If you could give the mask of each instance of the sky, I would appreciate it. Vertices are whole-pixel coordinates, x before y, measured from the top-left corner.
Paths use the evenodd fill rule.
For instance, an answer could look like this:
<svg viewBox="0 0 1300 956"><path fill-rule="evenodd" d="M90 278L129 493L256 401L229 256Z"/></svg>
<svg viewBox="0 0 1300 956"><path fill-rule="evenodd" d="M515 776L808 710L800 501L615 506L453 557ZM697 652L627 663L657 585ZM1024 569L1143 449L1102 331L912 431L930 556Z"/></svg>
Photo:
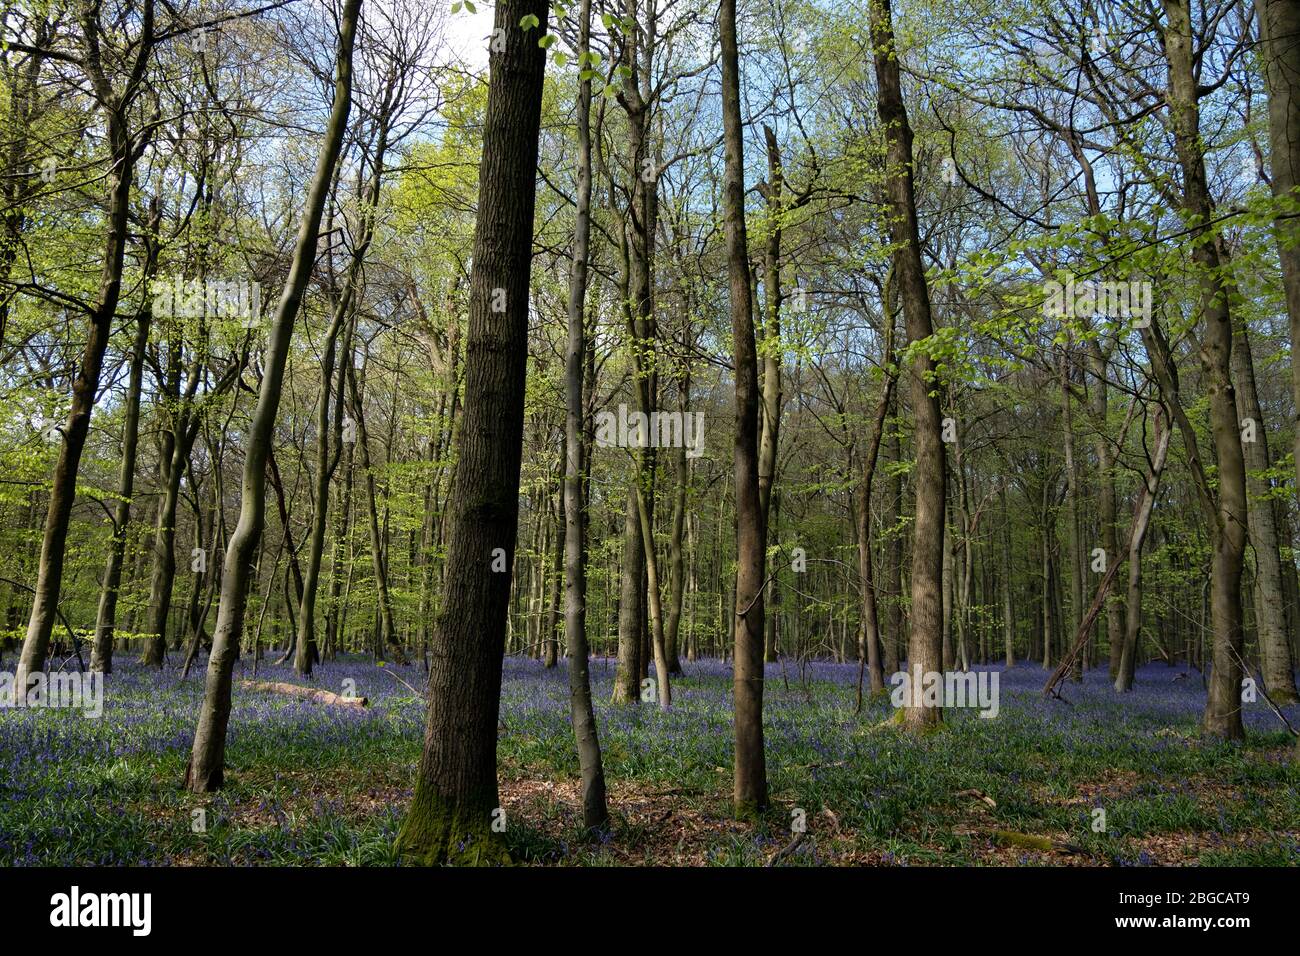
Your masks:
<svg viewBox="0 0 1300 956"><path fill-rule="evenodd" d="M446 28L449 45L456 55L468 65L475 68L486 69L488 62L488 40L491 34L495 7L491 3L475 1L476 12L472 14L462 7L454 14L448 14ZM449 8L453 0L432 0Z"/></svg>

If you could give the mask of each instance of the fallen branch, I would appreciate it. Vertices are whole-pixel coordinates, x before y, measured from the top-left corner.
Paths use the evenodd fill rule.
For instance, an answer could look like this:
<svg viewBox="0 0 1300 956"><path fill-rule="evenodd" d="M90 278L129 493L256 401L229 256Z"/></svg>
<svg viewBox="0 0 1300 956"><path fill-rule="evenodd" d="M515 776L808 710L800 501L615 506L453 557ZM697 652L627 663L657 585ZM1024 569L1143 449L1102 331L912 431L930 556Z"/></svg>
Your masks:
<svg viewBox="0 0 1300 956"><path fill-rule="evenodd" d="M1005 830L994 830L991 835L993 842L1001 846L1033 849L1048 852L1054 851L1069 854L1080 854L1084 852L1081 847L1047 837Z"/></svg>
<svg viewBox="0 0 1300 956"><path fill-rule="evenodd" d="M972 798L981 802L988 806L989 808L996 809L997 805L993 799L978 789L967 789L955 792L954 796Z"/></svg>
<svg viewBox="0 0 1300 956"><path fill-rule="evenodd" d="M808 836L807 831L797 833L790 843L778 851L765 865L767 867L772 867L776 865L793 854L802 844Z"/></svg>
<svg viewBox="0 0 1300 956"><path fill-rule="evenodd" d="M321 704L358 708L368 707L368 699L364 697L346 697L327 691L284 682L273 682L242 680L238 683L241 688L258 691L279 693L297 697Z"/></svg>

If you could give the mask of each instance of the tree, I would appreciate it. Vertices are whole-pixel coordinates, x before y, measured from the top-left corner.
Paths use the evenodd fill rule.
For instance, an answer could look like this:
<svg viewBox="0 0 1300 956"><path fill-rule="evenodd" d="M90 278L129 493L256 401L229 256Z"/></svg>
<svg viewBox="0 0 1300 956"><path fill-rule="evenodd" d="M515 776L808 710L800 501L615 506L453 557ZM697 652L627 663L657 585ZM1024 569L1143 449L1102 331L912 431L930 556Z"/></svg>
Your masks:
<svg viewBox="0 0 1300 956"><path fill-rule="evenodd" d="M744 165L735 0L722 0L718 16L721 36L722 100L725 157L724 214L733 340L735 408L734 467L737 563L735 581L734 656L734 807L738 816L747 816L766 809L768 800L762 719L764 666L764 598L766 554L766 531L759 489L758 430L759 399L758 368L744 204Z"/></svg>
<svg viewBox="0 0 1300 956"><path fill-rule="evenodd" d="M185 779L186 788L197 793L220 790L224 779L226 734L230 711L232 673L242 637L252 568L264 531L266 470L293 328L315 262L323 212L341 149L351 105L353 48L362 0L345 0L339 20L334 98L296 239L292 262L273 320L258 399L247 441L243 473L243 488L238 522L228 541L223 567L222 589L212 649L205 678L205 690Z"/></svg>
<svg viewBox="0 0 1300 956"><path fill-rule="evenodd" d="M589 259L592 174L590 117L592 96L590 60L590 0L581 0L578 16L578 63L580 71L577 118L578 157L577 192L567 315L568 332L565 365L566 418L563 499L564 527L565 635L568 660L571 717L581 770L584 827L592 830L604 827L608 821L603 764L591 693L586 622L587 580L586 508L582 488L588 458L584 429L584 365L586 354L585 327Z"/></svg>
<svg viewBox="0 0 1300 956"><path fill-rule="evenodd" d="M1168 103L1175 148L1183 178L1182 201L1192 243L1191 258L1200 297L1198 305L1205 325L1199 345L1199 359L1209 395L1211 432L1218 465L1217 495L1204 486L1201 493L1210 526L1213 555L1211 566L1211 604L1213 624L1213 668L1203 724L1206 734L1238 740L1244 733L1241 717L1242 627L1241 581L1247 533L1245 470L1231 370L1233 336L1228 285L1222 243L1212 233L1213 204L1209 193L1201 141L1193 29L1189 0L1163 0L1166 22L1163 33L1165 54L1169 66Z"/></svg>
<svg viewBox="0 0 1300 956"><path fill-rule="evenodd" d="M877 84L878 110L886 142L885 177L894 272L908 338L910 399L915 423L915 509L911 585L911 629L908 648L908 665L915 681L943 669L943 614L942 601L946 470L935 363L927 350L933 331L929 291L923 269L913 178L913 136L902 94L890 0L871 0L871 39ZM942 721L942 708L910 705L904 709L904 724L917 731Z"/></svg>
<svg viewBox="0 0 1300 956"><path fill-rule="evenodd" d="M432 639L426 732L412 803L398 835L397 847L405 857L424 864L451 862L490 863L506 858L495 824L501 820L496 777L497 719L513 560L517 534L538 141L546 54L538 40L548 32L546 0L502 0L495 11L471 281L469 325L465 355L465 397L457 445L458 465L453 483L444 604Z"/></svg>
<svg viewBox="0 0 1300 956"><path fill-rule="evenodd" d="M29 676L42 670L59 606L69 520L76 493L76 484L114 317L121 294L124 259L127 246L131 191L136 164L149 142L152 124L135 122L132 115L147 87L144 78L157 42L154 0L143 0L138 35L118 47L119 36L99 21L99 8L86 6L79 23L84 55L79 61L98 109L103 113L108 145L105 232L98 291L94 302L86 309L87 335L72 388L72 401L61 435L60 450L54 471L29 622L15 678L15 687L28 688ZM110 71L114 65L122 71L115 77Z"/></svg>
<svg viewBox="0 0 1300 956"><path fill-rule="evenodd" d="M118 499L113 516L113 534L100 595L90 667L92 671L111 673L117 602L120 589L134 486L139 433L141 396L145 358L153 312L147 299L136 318L137 326L131 354L128 378L126 413L124 417L122 457L118 486ZM158 232L161 210L156 198L151 204L147 228L146 283L156 274L158 255Z"/></svg>

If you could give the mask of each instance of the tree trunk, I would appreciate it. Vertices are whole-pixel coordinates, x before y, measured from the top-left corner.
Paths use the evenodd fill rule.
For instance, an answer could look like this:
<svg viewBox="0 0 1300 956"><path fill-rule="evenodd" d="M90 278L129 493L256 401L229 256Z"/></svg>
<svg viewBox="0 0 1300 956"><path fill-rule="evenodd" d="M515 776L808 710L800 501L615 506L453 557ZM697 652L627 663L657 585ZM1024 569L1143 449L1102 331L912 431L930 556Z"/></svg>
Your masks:
<svg viewBox="0 0 1300 956"><path fill-rule="evenodd" d="M871 497L875 473L886 420L896 382L891 294L893 284L890 280L884 298L885 334L882 366L884 373L882 389L867 446L861 481L856 499L856 516L859 582L859 595L861 606L858 641L859 669L856 710L860 711L862 703L863 668L869 672L869 692L872 697L883 692L885 685L880 650L880 640L872 548Z"/></svg>
<svg viewBox="0 0 1300 956"><path fill-rule="evenodd" d="M365 502L369 523L370 548L378 600L380 631L377 643L379 649L391 648L397 663L406 663L404 652L397 638L388 581L387 563L378 512L376 486L371 461L361 393L356 380L355 369L349 364L347 376L353 416L356 424L356 448L360 456L359 464L364 475L365 489Z"/></svg>
<svg viewBox="0 0 1300 956"><path fill-rule="evenodd" d="M891 399L887 443L889 461L893 467L889 469L886 493L890 502L891 527L886 547L886 579L889 598L887 633L884 642L884 669L887 677L900 671L900 658L903 647L903 581L904 543L901 527L903 518L904 496L902 472L900 466L902 462L901 439L896 419L898 404L898 390L895 386Z"/></svg>
<svg viewBox="0 0 1300 956"><path fill-rule="evenodd" d="M113 518L113 534L99 602L90 670L111 674L117 603L121 584L127 534L130 518L138 444L143 371L152 317L151 300L146 295L145 304L137 317L136 334L131 354L123 428L122 460L119 473L118 496ZM162 212L156 198L151 201L147 232L148 239L143 281L146 290L157 271L158 250L157 235Z"/></svg>
<svg viewBox="0 0 1300 956"><path fill-rule="evenodd" d="M678 675L682 673L679 654L679 637L685 587L683 542L690 477L690 468L684 443L674 451L673 458L676 479L668 542L669 584L669 601L666 618L664 643L669 675ZM690 388L690 377L688 369L679 379L679 406L684 414L688 407Z"/></svg>
<svg viewBox="0 0 1300 956"><path fill-rule="evenodd" d="M1152 460L1151 470L1146 477L1144 491L1134 515L1128 550L1128 594L1126 604L1126 622L1124 639L1114 686L1117 692L1127 692L1133 688L1142 615L1142 549L1161 476L1167 456L1171 427L1157 418L1156 427L1156 448Z"/></svg>
<svg viewBox="0 0 1300 956"><path fill-rule="evenodd" d="M113 320L120 297L124 258L128 237L131 186L136 162L145 142L132 137L127 126L127 97L112 93L96 62L93 77L105 118L111 168L108 179L106 234L97 299L88 316L86 341L72 386L72 398L53 475L29 622L14 681L18 693L27 691L30 675L42 670L57 616L65 559L66 540L82 453L85 446ZM144 63L153 45L153 3L149 0L144 9L144 36L140 39L139 62ZM97 30L93 14L87 12L87 33Z"/></svg>
<svg viewBox="0 0 1300 956"><path fill-rule="evenodd" d="M556 526L553 536L552 559L549 566L550 586L542 638L544 667L548 669L555 667L558 662L558 642L556 636L559 622L567 521L564 496L563 479L557 488L556 517Z"/></svg>
<svg viewBox="0 0 1300 956"><path fill-rule="evenodd" d="M351 103L353 43L362 0L345 0L340 22L334 100L300 226L291 265L271 329L258 399L247 438L240 517L227 547L216 628L205 680L205 692L185 780L186 789L200 793L220 789L224 779L226 733L231 704L231 678L243 633L251 566L264 529L266 469L293 328L316 256L321 220L333 173L342 145Z"/></svg>
<svg viewBox="0 0 1300 956"><path fill-rule="evenodd" d="M744 205L744 163L736 21L736 0L722 0L719 15L721 39L722 103L724 134L724 227L727 251L733 340L736 415L734 449L737 567L735 578L734 665L734 807L738 816L749 816L767 808L768 800L762 719L763 703L764 584L766 553L766 530L759 488L759 480L757 351L755 341Z"/></svg>
<svg viewBox="0 0 1300 956"><path fill-rule="evenodd" d="M499 0L493 23L504 43L492 47L472 265L463 416L457 438L457 467L453 481L445 598L432 644L426 735L411 807L397 838L401 854L420 863L500 861L507 855L495 836L500 816L496 772L496 751L503 651L510 595L512 556L516 544L528 341L529 297L541 103L546 53L537 42L546 32L548 5L542 0ZM529 31L518 26L522 17L534 17L539 26ZM504 559L504 571L493 571L494 553ZM491 310L504 300L504 314Z"/></svg>
<svg viewBox="0 0 1300 956"><path fill-rule="evenodd" d="M617 663L612 696L613 703L636 704L640 702L640 681L644 666L641 656L641 627L643 594L642 583L644 552L641 540L641 528L635 488L629 488L626 506L618 610L618 634Z"/></svg>
<svg viewBox="0 0 1300 956"><path fill-rule="evenodd" d="M871 31L878 91L878 109L887 145L886 189L889 202L893 258L909 345L916 347L909 368L911 401L915 425L915 519L911 582L912 616L908 658L913 673L924 674L942 669L942 605L945 492L946 474L935 363L923 344L933 332L929 294L922 265L913 180L912 133L902 95L890 0L871 4ZM904 715L905 725L917 731L942 721L941 707L907 706Z"/></svg>
<svg viewBox="0 0 1300 956"><path fill-rule="evenodd" d="M1274 224L1290 330L1291 356L1300 355L1300 220L1290 212L1300 179L1300 79L1300 4L1294 0L1254 0L1259 34L1258 52L1268 92L1269 133L1272 192L1278 203ZM1290 362L1292 375L1294 463L1300 478L1300 362Z"/></svg>
<svg viewBox="0 0 1300 956"><path fill-rule="evenodd" d="M1239 417L1249 439L1241 442L1246 466L1248 536L1256 558L1253 584L1253 602L1263 681L1270 697L1278 706L1300 701L1296 686L1282 598L1284 594L1279 538L1270 483L1265 474L1271 465L1267 431L1257 391L1248 331L1243 323L1235 331L1232 353L1232 365Z"/></svg>
<svg viewBox="0 0 1300 956"><path fill-rule="evenodd" d="M775 482L780 422L782 411L782 353L780 311L783 300L780 272L781 265L783 198L784 177L778 141L770 126L764 126L768 171L768 184L764 191L770 220L764 255L765 314L763 328L761 419L762 423L758 462L760 503L765 527L769 526L773 488Z"/></svg>
<svg viewBox="0 0 1300 956"><path fill-rule="evenodd" d="M567 651L571 718L580 765L584 828L599 830L609 825L602 757L591 692L586 624L587 560L586 537L588 516L582 486L587 471L589 451L584 426L585 313L589 266L592 163L590 121L592 92L590 79L580 79L577 116L578 166L577 199L567 316L568 330L565 370L566 408L566 446L564 488L565 634ZM581 0L579 15L579 64L589 51L591 0Z"/></svg>
<svg viewBox="0 0 1300 956"><path fill-rule="evenodd" d="M1232 323L1220 243L1208 234L1213 208L1208 188L1200 135L1191 15L1188 0L1163 0L1167 20L1164 48L1169 67L1168 103L1175 148L1183 177L1183 201L1201 297L1200 308L1205 324L1200 343L1200 363L1210 405L1210 421L1218 467L1218 495L1205 494L1213 551L1211 579L1213 636L1213 669L1202 729L1211 736L1239 740L1244 734L1241 716L1242 644L1242 607L1240 590L1247 530L1245 472L1231 371Z"/></svg>
<svg viewBox="0 0 1300 956"><path fill-rule="evenodd" d="M1071 574L1070 583L1071 604L1068 634L1076 634L1083 614L1084 578L1084 562L1081 538L1079 497L1080 493L1080 471L1075 452L1073 401L1070 390L1070 355L1067 347L1059 357L1067 498L1066 521ZM1083 678L1083 654L1075 657L1070 679L1081 682ZM1116 560L1108 554L1107 560Z"/></svg>

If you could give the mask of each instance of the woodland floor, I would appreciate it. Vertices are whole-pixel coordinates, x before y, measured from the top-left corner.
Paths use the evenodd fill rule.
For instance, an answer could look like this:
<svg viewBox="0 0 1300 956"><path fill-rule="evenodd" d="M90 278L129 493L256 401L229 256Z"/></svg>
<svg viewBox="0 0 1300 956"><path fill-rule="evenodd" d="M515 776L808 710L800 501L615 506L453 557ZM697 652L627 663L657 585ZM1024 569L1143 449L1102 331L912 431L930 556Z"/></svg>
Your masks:
<svg viewBox="0 0 1300 956"><path fill-rule="evenodd" d="M693 662L674 684L674 709L665 715L649 704L619 709L608 704L614 662L595 659L592 668L614 827L603 842L582 839L565 670L513 658L506 661L499 746L501 795L512 853L520 862L548 865L763 865L789 844L794 809L805 811L808 834L780 865L1300 865L1300 773L1289 735L1263 701L1246 705L1247 741L1239 745L1201 743L1197 731L1204 695L1199 672L1154 663L1139 670L1136 691L1121 698L1110 689L1103 668L1064 688L1068 703L1043 699L1044 671L1035 663L1001 670L1001 710L995 719L981 719L974 710L951 712L944 730L916 740L894 728L887 698L853 714L856 665L768 665L765 729L773 809L755 826L730 819L731 749L730 670L719 661ZM398 823L409 799L422 735L421 671L353 659L324 665L313 684L340 693L349 678L372 705L362 712L237 688L231 720L226 790L207 798L179 789L203 686L201 668L185 683L122 659L108 681L102 720L64 711L0 711L0 865L388 865ZM258 678L300 681L290 670L263 663ZM1053 848L1036 849L998 830L1047 838ZM1106 832L1092 832L1095 807L1106 809ZM194 810L206 810L207 832L193 833ZM1287 719L1300 726L1300 707L1291 707Z"/></svg>

